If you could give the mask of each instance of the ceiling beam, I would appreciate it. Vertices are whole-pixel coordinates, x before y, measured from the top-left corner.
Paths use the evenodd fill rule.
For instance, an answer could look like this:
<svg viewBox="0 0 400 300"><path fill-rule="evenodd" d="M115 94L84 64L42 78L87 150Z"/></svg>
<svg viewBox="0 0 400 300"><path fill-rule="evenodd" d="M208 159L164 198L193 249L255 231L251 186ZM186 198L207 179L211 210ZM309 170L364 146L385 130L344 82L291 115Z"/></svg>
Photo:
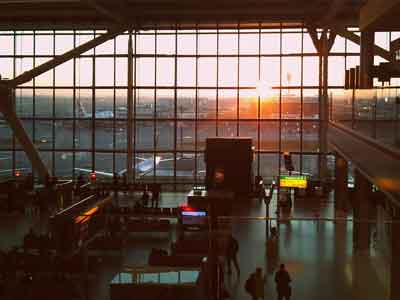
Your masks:
<svg viewBox="0 0 400 300"><path fill-rule="evenodd" d="M359 24L360 30L372 30L381 23L387 22L386 17L391 15L393 11L400 8L400 0L368 0L362 7L360 11L360 15ZM398 20L398 16L396 16L396 21Z"/></svg>
<svg viewBox="0 0 400 300"><path fill-rule="evenodd" d="M356 35L355 33L351 32L344 28L335 28L331 29L333 30L339 35L357 44L357 45L361 45L361 40L360 36ZM374 54L379 56L383 58L388 61L391 61L392 59L390 52L376 45L374 45L373 50L374 50Z"/></svg>
<svg viewBox="0 0 400 300"><path fill-rule="evenodd" d="M87 4L101 14L108 18L112 20L117 24L121 24L126 22L126 18L119 13L116 13L112 11L107 7L106 7L102 4L98 3L98 1L94 0L83 0L81 1Z"/></svg>
<svg viewBox="0 0 400 300"><path fill-rule="evenodd" d="M29 81L38 76L60 65L69 60L74 58L91 49L117 36L125 31L125 29L118 28L118 29L111 30L75 48L40 65L36 67L31 70L24 73L11 80L7 80L2 82L9 87L14 88Z"/></svg>
<svg viewBox="0 0 400 300"><path fill-rule="evenodd" d="M333 0L331 4L325 14L322 15L318 22L318 23L323 24L329 23L333 21L331 20L335 20L336 17L341 10L345 7L346 1L347 0Z"/></svg>

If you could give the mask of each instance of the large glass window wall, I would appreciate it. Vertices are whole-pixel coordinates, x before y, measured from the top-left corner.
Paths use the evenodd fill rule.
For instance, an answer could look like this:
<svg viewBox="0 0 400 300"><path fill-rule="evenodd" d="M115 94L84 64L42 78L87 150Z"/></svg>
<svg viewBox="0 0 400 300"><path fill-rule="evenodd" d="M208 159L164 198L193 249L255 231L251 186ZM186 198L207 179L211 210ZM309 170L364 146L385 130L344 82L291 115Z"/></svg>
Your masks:
<svg viewBox="0 0 400 300"><path fill-rule="evenodd" d="M296 171L318 176L319 136L318 55L305 28L263 28L258 29L172 30L140 31L133 34L133 121L132 143L134 159L135 179L178 184L201 182L205 176L204 155L206 137L225 136L245 136L253 138L255 152L254 173L272 179L285 169L279 156L285 151L291 151L296 159ZM74 177L83 169L113 173L126 171L127 153L128 107L127 103L128 33L125 33L45 73L16 89L15 96L16 111L50 170L59 177ZM3 78L11 78L99 35L101 31L12 31L0 33L0 72ZM4 120L0 118L0 175L10 175L17 168L29 170L30 164ZM329 85L331 89L342 89L347 62L358 59L359 48L338 37L330 56L330 72ZM145 161L152 162L152 167L146 171L141 167Z"/></svg>

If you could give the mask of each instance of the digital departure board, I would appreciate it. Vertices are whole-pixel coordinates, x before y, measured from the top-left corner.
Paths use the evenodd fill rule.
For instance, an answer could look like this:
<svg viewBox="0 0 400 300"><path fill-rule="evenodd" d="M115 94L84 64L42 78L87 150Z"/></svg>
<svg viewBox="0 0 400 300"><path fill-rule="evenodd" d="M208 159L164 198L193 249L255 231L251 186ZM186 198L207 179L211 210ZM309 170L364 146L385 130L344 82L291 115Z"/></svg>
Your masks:
<svg viewBox="0 0 400 300"><path fill-rule="evenodd" d="M307 176L280 176L280 182L279 180L280 187L289 188L298 188L303 189L307 188Z"/></svg>
<svg viewBox="0 0 400 300"><path fill-rule="evenodd" d="M207 212L205 211L182 211L181 214L182 221L182 225L194 225L203 226L207 225Z"/></svg>

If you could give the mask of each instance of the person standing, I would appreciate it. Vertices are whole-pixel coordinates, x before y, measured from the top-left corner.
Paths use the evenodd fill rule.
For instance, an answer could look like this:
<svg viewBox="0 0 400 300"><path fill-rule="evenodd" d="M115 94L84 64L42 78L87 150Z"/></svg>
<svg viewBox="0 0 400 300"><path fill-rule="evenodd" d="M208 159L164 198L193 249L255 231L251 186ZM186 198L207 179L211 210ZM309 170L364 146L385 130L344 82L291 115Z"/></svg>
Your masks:
<svg viewBox="0 0 400 300"><path fill-rule="evenodd" d="M227 257L228 270L228 274L230 274L232 273L231 266L232 261L233 261L237 274L240 275L240 269L239 267L237 255L239 250L239 246L238 241L232 236L234 235L230 235L228 239L227 248L227 253L226 257Z"/></svg>
<svg viewBox="0 0 400 300"><path fill-rule="evenodd" d="M154 184L152 188L152 195L151 202L152 208L158 208L159 204L160 192L160 185L158 184Z"/></svg>
<svg viewBox="0 0 400 300"><path fill-rule="evenodd" d="M245 284L245 288L247 292L251 295L252 299L253 300L264 299L264 293L265 277L262 272L262 269L259 267L257 267L255 272L250 275Z"/></svg>
<svg viewBox="0 0 400 300"><path fill-rule="evenodd" d="M278 300L290 300L291 292L291 288L290 284L291 280L290 276L288 272L285 268L285 264L280 264L280 269L276 272L275 277L276 287L278 296Z"/></svg>

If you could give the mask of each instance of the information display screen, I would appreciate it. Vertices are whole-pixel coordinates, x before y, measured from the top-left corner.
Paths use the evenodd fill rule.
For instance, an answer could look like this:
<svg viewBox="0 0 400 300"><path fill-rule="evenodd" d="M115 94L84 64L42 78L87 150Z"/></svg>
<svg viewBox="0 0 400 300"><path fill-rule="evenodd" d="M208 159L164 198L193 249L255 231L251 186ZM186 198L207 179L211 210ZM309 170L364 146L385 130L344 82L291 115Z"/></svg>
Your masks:
<svg viewBox="0 0 400 300"><path fill-rule="evenodd" d="M181 212L182 220L182 224L185 225L206 225L207 223L207 212L203 211L183 211Z"/></svg>
<svg viewBox="0 0 400 300"><path fill-rule="evenodd" d="M307 188L307 176L280 176L280 180L279 181L280 187L289 188L298 188L303 189Z"/></svg>

